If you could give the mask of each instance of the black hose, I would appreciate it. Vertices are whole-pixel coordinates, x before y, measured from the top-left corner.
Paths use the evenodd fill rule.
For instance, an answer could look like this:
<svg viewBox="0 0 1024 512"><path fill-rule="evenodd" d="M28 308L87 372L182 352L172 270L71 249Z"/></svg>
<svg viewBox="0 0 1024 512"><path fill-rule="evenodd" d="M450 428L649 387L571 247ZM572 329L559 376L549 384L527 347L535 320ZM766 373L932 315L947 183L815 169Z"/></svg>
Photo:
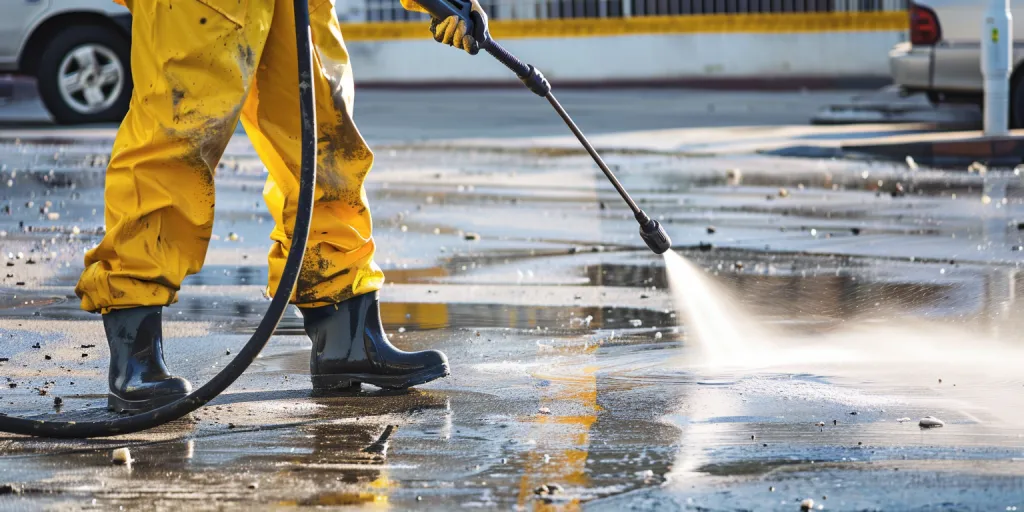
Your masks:
<svg viewBox="0 0 1024 512"><path fill-rule="evenodd" d="M172 403L150 411L132 416L94 422L50 421L0 416L0 431L33 436L59 438L86 438L112 436L133 433L156 427L183 417L204 405L228 388L251 364L270 339L285 311L294 290L303 259L312 215L316 177L316 123L312 63L312 47L307 0L294 0L299 82L299 99L301 119L301 165L299 199L291 246L279 286L264 316L248 342L224 369L204 385L190 394Z"/></svg>

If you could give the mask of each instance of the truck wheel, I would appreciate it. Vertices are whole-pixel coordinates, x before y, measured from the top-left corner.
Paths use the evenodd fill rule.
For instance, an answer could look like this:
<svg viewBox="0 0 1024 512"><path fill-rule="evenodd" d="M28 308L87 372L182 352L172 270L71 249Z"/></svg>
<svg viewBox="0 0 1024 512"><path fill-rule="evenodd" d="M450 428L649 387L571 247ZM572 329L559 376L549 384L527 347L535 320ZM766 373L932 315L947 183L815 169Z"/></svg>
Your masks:
<svg viewBox="0 0 1024 512"><path fill-rule="evenodd" d="M128 109L133 85L130 69L130 41L112 29L94 25L72 26L51 39L41 55L37 70L37 84L42 101L56 121L61 124L74 124L104 122L121 122Z"/></svg>

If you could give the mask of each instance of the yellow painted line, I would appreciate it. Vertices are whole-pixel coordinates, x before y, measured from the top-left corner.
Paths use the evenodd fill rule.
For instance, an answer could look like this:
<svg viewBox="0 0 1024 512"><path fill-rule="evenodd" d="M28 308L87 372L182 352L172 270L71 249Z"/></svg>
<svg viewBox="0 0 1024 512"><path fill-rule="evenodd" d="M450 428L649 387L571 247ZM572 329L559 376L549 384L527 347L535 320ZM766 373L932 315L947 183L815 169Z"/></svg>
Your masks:
<svg viewBox="0 0 1024 512"><path fill-rule="evenodd" d="M801 13L688 15L684 16L646 16L627 18L595 18L528 20L494 20L489 23L490 30L495 39L585 37L654 34L749 33L861 32L868 31L903 31L908 29L908 16L905 11L893 12ZM381 41L403 39L421 39L429 37L428 22L407 22L345 23L341 25L344 38L349 41Z"/></svg>

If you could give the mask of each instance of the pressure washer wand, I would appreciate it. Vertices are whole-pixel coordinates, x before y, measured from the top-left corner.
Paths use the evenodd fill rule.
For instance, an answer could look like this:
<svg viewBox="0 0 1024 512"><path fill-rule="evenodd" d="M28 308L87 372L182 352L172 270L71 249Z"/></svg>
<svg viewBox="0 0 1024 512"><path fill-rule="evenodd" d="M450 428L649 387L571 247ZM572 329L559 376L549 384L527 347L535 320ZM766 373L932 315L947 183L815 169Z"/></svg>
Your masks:
<svg viewBox="0 0 1024 512"><path fill-rule="evenodd" d="M662 254L671 248L671 240L659 222L651 218L636 204L620 182L569 115L551 92L551 86L541 72L531 65L526 64L503 48L499 43L491 38L486 24L480 16L472 11L472 4L464 0L415 0L437 20L442 20L450 16L457 16L466 23L467 33L471 33L481 48L512 71L524 84L530 90L539 96L545 97L587 151L632 211L640 227L640 236L655 254Z"/></svg>

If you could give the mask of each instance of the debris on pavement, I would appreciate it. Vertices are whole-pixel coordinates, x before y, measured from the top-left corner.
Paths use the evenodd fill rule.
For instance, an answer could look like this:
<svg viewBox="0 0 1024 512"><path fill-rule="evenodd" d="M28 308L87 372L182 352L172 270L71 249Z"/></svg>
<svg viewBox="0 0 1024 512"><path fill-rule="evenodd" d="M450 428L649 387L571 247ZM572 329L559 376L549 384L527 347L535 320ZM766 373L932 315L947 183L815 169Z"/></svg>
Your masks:
<svg viewBox="0 0 1024 512"><path fill-rule="evenodd" d="M563 492L563 488L558 484L552 483L544 484L534 489L534 494L543 496L544 495L552 495L557 494Z"/></svg>
<svg viewBox="0 0 1024 512"><path fill-rule="evenodd" d="M927 416L919 419L919 426L922 428L930 428L943 427L945 422L935 417L931 416Z"/></svg>
<svg viewBox="0 0 1024 512"><path fill-rule="evenodd" d="M118 465L130 465L133 461L129 448L125 447L115 449L112 451L111 462Z"/></svg>
<svg viewBox="0 0 1024 512"><path fill-rule="evenodd" d="M14 484L8 483L0 484L0 495L18 495L22 493L22 488Z"/></svg>

